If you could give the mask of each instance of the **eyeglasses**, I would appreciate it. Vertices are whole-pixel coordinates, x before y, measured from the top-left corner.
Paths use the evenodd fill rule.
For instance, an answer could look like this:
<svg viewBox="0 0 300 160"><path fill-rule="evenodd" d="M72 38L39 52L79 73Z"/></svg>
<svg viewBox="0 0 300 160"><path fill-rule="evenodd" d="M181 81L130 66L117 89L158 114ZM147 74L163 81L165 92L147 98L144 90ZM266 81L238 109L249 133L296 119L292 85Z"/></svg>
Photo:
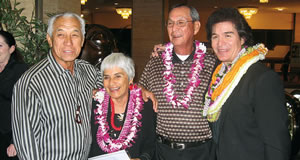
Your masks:
<svg viewBox="0 0 300 160"><path fill-rule="evenodd" d="M78 122L76 123L81 124L81 121L79 113L80 113L80 106L78 106L75 113L75 122Z"/></svg>
<svg viewBox="0 0 300 160"><path fill-rule="evenodd" d="M185 27L186 26L188 22L195 22L191 20L192 21L183 20L179 20L175 22L170 20L166 22L166 26L169 27L173 27L175 23L177 25L175 26L181 27Z"/></svg>

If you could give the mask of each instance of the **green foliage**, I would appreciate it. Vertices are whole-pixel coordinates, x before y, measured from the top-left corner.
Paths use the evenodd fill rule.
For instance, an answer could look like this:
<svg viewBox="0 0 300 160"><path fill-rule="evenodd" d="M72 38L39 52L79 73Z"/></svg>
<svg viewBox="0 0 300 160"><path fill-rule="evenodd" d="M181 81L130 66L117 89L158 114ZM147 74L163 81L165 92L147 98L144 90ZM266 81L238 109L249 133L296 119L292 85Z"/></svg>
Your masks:
<svg viewBox="0 0 300 160"><path fill-rule="evenodd" d="M47 25L40 20L34 18L34 11L32 15L29 22L25 16L20 16L24 8L17 8L20 3L15 1L13 5L11 4L10 0L0 0L0 29L6 30L14 35L15 39L19 42L18 49L24 57L25 62L31 65L36 63L46 56L49 50L49 46L46 40Z"/></svg>

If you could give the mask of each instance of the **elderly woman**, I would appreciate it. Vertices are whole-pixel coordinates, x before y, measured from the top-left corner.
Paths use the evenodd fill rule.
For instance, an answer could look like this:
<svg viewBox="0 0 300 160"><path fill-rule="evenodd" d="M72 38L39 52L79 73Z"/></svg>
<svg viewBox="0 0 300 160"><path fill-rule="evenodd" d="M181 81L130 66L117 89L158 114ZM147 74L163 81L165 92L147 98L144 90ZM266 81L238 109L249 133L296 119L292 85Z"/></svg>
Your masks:
<svg viewBox="0 0 300 160"><path fill-rule="evenodd" d="M10 159L7 157L12 157L16 156L16 151L14 146L12 143L12 138L11 117L11 106L13 87L16 82L19 78L26 70L28 67L23 61L21 54L17 52L16 47L16 42L12 34L8 32L0 30L0 35L0 105L1 109L0 116L0 159Z"/></svg>
<svg viewBox="0 0 300 160"><path fill-rule="evenodd" d="M93 105L92 122L93 120L92 131L93 140L89 157L110 153L125 149L131 158L143 160L151 160L155 146L155 135L154 114L151 101L144 102L142 98L141 91L136 85L133 85L133 80L135 73L133 60L121 53L113 53L104 59L101 65L101 71L103 78L103 82L104 88L99 90L96 94L94 98L97 104Z"/></svg>
<svg viewBox="0 0 300 160"><path fill-rule="evenodd" d="M285 105L285 100L283 86L277 73L263 65L259 60L264 58L267 51L263 44L253 45L251 29L242 15L235 8L224 8L216 11L209 17L206 27L207 32L207 36L216 55L221 62L214 72L206 96L204 114L211 123L212 128L215 152L213 152L217 160L288 160L290 151L290 140L288 128L288 114Z"/></svg>

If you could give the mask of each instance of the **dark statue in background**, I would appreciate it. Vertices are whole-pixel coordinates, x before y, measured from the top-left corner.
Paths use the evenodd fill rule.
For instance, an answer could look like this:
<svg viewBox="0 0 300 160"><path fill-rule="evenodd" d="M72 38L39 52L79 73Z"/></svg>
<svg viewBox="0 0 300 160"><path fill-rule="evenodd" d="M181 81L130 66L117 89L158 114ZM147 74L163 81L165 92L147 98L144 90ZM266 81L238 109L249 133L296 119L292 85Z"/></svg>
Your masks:
<svg viewBox="0 0 300 160"><path fill-rule="evenodd" d="M107 56L114 51L117 51L115 39L113 33L106 27L102 25L96 24L87 24L86 27L86 32L84 45L82 49L82 52L78 58L83 59L89 62L93 65L97 67L100 67L100 65L103 59Z"/></svg>

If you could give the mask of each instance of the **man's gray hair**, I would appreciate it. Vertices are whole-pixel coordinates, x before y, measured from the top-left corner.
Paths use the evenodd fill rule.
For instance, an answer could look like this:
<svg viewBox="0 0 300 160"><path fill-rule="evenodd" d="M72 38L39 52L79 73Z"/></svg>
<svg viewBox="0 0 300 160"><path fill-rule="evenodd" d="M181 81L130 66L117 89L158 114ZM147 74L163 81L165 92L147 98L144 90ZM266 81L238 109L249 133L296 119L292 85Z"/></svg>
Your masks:
<svg viewBox="0 0 300 160"><path fill-rule="evenodd" d="M101 73L103 78L104 70L106 69L110 69L114 67L118 67L124 70L128 77L128 81L133 80L133 79L135 75L134 63L132 59L130 57L126 56L122 53L112 53L104 59L101 65Z"/></svg>
<svg viewBox="0 0 300 160"><path fill-rule="evenodd" d="M186 7L190 9L190 15L192 19L193 22L198 21L200 21L200 17L198 11L193 7L186 4L176 4L172 6L169 12L170 13L173 9L182 7Z"/></svg>
<svg viewBox="0 0 300 160"><path fill-rule="evenodd" d="M84 19L83 19L78 15L74 13L68 12L64 13L63 13L52 16L48 21L48 25L47 34L51 35L49 36L52 37L53 29L54 22L59 18L62 17L71 17L76 18L80 23L81 27L81 31L83 38L85 34L85 23Z"/></svg>

